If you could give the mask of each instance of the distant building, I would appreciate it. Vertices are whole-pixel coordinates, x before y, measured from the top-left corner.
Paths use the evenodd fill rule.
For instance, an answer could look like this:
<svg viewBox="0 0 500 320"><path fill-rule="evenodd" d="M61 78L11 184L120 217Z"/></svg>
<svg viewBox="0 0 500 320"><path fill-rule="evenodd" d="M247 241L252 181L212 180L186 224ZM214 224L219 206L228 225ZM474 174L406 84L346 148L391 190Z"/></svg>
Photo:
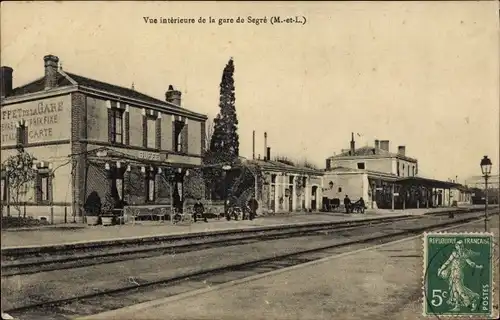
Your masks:
<svg viewBox="0 0 500 320"><path fill-rule="evenodd" d="M474 204L485 204L485 186L486 188L485 180L483 176L473 176L468 178L465 182L466 186L471 190L472 196L472 200ZM496 174L492 174L488 179L488 191L487 189L488 199L490 204L498 204L500 196L500 175Z"/></svg>
<svg viewBox="0 0 500 320"><path fill-rule="evenodd" d="M255 195L260 205L259 212L283 212L306 211L317 211L321 209L322 205L322 198L323 170L316 169L310 166L297 164L291 161L281 160L271 160L271 148L266 147L266 156L261 161L260 156L256 159L247 159L240 157L239 164L235 165L235 171L237 178L231 187L231 193L236 199L237 205L244 205L252 195Z"/></svg>
<svg viewBox="0 0 500 320"><path fill-rule="evenodd" d="M342 201L346 194L353 202L362 197L370 208L389 208L394 209L415 208L431 206L450 205L450 189L459 184L418 177L418 159L406 156L406 146L399 146L396 153L390 152L390 140L375 140L374 146L367 146L359 148L355 148L354 134L352 134L350 148L338 155L326 158L326 168L324 176L324 186L323 194L326 199L338 199Z"/></svg>
<svg viewBox="0 0 500 320"><path fill-rule="evenodd" d="M170 86L166 92L164 100L157 99L132 89L121 87L61 70L58 65L59 58L48 54L44 59L44 76L18 88L13 88L12 68L2 66L1 111L2 122L1 139L1 162L16 152L16 146L21 146L36 157L39 175L32 190L26 193L24 201L29 208L29 215L48 216L49 206L53 207L56 220L61 219L65 208L70 214L82 215L91 194L103 201L108 193L115 199L123 200L132 205L150 205L171 204L182 205L185 181L190 169L200 167L205 136L205 115L188 110L181 105L181 92ZM5 171L2 167L2 199L4 206L8 198L8 188L5 178Z"/></svg>
<svg viewBox="0 0 500 320"><path fill-rule="evenodd" d="M249 160L248 163L258 167L263 175L264 181L260 198L263 210L272 212L313 211L318 211L322 206L322 171L276 161L268 160Z"/></svg>

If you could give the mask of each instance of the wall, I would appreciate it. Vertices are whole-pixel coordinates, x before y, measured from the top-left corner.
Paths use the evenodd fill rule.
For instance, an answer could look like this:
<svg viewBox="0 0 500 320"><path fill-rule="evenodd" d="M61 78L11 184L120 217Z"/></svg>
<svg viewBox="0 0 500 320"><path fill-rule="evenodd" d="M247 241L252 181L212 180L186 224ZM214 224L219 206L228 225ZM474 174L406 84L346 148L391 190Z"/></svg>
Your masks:
<svg viewBox="0 0 500 320"><path fill-rule="evenodd" d="M337 198L343 200L346 194L352 201L357 201L361 196L366 201L368 198L368 188L367 190L368 182L366 174L360 173L327 173L324 177L324 187L323 196L327 197L330 199ZM333 182L333 187L331 190L329 185L330 181ZM341 188L341 191L338 189Z"/></svg>
<svg viewBox="0 0 500 320"><path fill-rule="evenodd" d="M361 162L365 162L365 170L377 171L387 173L393 173L393 159L389 158L383 158L371 159L361 158L359 159L332 160L331 167L343 167L355 169L358 169L357 163Z"/></svg>
<svg viewBox="0 0 500 320"><path fill-rule="evenodd" d="M17 134L16 125L20 120L24 120L28 131L28 144L65 140L70 138L70 120L71 101L69 94L60 96L3 106L1 109L1 143L2 147L17 145Z"/></svg>
<svg viewBox="0 0 500 320"><path fill-rule="evenodd" d="M163 150L167 150L169 151L173 150L173 125L172 116L162 115L161 122L161 147Z"/></svg>
<svg viewBox="0 0 500 320"><path fill-rule="evenodd" d="M105 100L95 98L91 97L86 97L87 115L87 138L91 140L106 142L108 141L108 111Z"/></svg>
<svg viewBox="0 0 500 320"><path fill-rule="evenodd" d="M174 154L168 154L166 161L166 162L171 164L182 163L194 165L201 165L202 163L202 158L178 155Z"/></svg>
<svg viewBox="0 0 500 320"><path fill-rule="evenodd" d="M348 159L332 160L331 167L343 167L355 169L358 169L357 165L360 161L365 163L365 170L375 171L387 173L397 175L397 167L399 164L399 172L401 177L413 176L413 172L411 167L415 167L415 173L417 165L416 163L405 160L394 158L372 158L374 159L366 158L362 158L358 159ZM410 166L410 175L408 175L408 166Z"/></svg>
<svg viewBox="0 0 500 320"><path fill-rule="evenodd" d="M290 187L289 180L294 175L295 179L302 179L305 175L287 173L285 176L282 172L265 172L266 179L267 183L262 186L262 191L263 195L261 200L263 211L289 212L289 202L290 198L285 196L285 190ZM292 211L302 211L311 208L312 194L312 187L317 185L316 207L318 211L322 204L322 194L321 190L322 186L322 177L318 176L308 176L306 187L298 194L295 182L293 186ZM275 185L272 181L271 175L276 175ZM283 197L283 202L280 207L279 197ZM273 185L275 191L274 198L272 194ZM305 207L301 210L303 202L301 201L305 201ZM275 207L272 206L273 199L275 202Z"/></svg>
<svg viewBox="0 0 500 320"><path fill-rule="evenodd" d="M418 170L415 168L417 167L416 163L415 163L400 159L394 159L395 161L396 171L392 173L395 174L397 174L397 166L399 163L399 176L402 177L414 176L414 172L411 167L415 167L414 171ZM409 175L408 173L408 167L410 167Z"/></svg>
<svg viewBox="0 0 500 320"><path fill-rule="evenodd" d="M129 110L130 116L129 114L130 132L130 146L143 147L143 120L142 109L131 106L129 106Z"/></svg>
<svg viewBox="0 0 500 320"><path fill-rule="evenodd" d="M200 155L201 153L201 125L204 123L197 121L193 120L189 120L188 123L188 152L189 154L193 154Z"/></svg>
<svg viewBox="0 0 500 320"><path fill-rule="evenodd" d="M36 162L45 162L45 164L51 163L54 171L54 177L52 181L53 189L53 202L58 205L62 203L70 203L72 199L71 188L71 163L69 163L70 158L68 156L70 153L70 144L66 144L62 145L58 145L26 148L25 151L29 153L37 159ZM17 150L2 150L1 155L1 160L2 162L12 155L17 154ZM29 202L34 202L34 193L31 189L27 200Z"/></svg>
<svg viewBox="0 0 500 320"><path fill-rule="evenodd" d="M61 145L43 146L26 148L26 151L36 158L36 162L44 162L46 166L50 162L53 168L54 176L52 180L53 214L51 214L51 207L48 205L36 205L35 198L34 185L30 184L26 195L18 199L27 202L26 209L26 216L37 218L44 216L49 220L53 219L55 223L64 222L65 207L68 221L72 221L72 210L71 206L72 198L72 166L68 156L71 152L70 144L63 144ZM1 161L3 162L9 157L16 154L18 150L10 149L1 151ZM11 206L10 214L16 216L18 212L15 206ZM24 215L25 206L21 206L21 215ZM13 202L15 198L11 198L11 203ZM3 213L6 214L6 207Z"/></svg>
<svg viewBox="0 0 500 320"><path fill-rule="evenodd" d="M87 97L87 139L95 141L108 142L108 112L106 100L92 97ZM130 142L129 146L136 147L143 147L143 109L127 104L129 112L129 132ZM203 122L189 119L187 122L188 126L188 154L195 155L201 155L202 135L202 128ZM172 151L173 137L173 116L165 113L161 113L161 150ZM155 140L156 134L151 133L156 131L153 125L153 131L148 134L148 140ZM126 126L124 116L124 124L123 122L124 131ZM122 108L125 108L125 104L121 104ZM172 161L179 162L177 159ZM110 103L114 105L115 101ZM192 160L186 160L191 163Z"/></svg>

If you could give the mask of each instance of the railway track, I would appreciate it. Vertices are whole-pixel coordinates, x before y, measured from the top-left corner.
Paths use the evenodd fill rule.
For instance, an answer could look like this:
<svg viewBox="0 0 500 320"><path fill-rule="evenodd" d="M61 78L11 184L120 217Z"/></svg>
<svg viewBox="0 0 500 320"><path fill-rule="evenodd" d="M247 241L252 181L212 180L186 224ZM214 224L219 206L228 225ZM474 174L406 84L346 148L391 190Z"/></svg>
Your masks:
<svg viewBox="0 0 500 320"><path fill-rule="evenodd" d="M95 249L103 251L90 252L88 247L81 253L76 250L61 251L58 247L54 252L47 251L44 255L34 257L29 251L22 255L10 255L2 251L2 278L48 271L61 270L102 264L172 254L177 254L204 249L246 244L261 241L276 239L299 237L320 232L329 232L347 230L364 226L372 226L406 220L418 219L418 216L405 216L395 218L379 219L368 221L352 221L343 223L307 226L262 232L245 235L234 235L201 239L185 243L176 244L166 243L154 243L140 244L133 247L124 249L112 247L108 249L104 247Z"/></svg>
<svg viewBox="0 0 500 320"><path fill-rule="evenodd" d="M317 247L312 249L294 252L231 265L182 274L172 277L159 279L145 283L135 283L119 288L99 291L95 293L77 296L69 298L42 302L10 309L4 311L18 319L24 320L33 319L66 319L90 315L143 302L175 295L185 292L232 281L254 275L263 273L324 258L333 255L372 245L385 243L425 232L483 219L482 214L470 214L466 216L438 222L434 219L415 219L417 225L419 226L389 230L385 233L374 236L365 234L358 238L331 245ZM491 214L498 215L498 210Z"/></svg>
<svg viewBox="0 0 500 320"><path fill-rule="evenodd" d="M17 248L2 250L2 259L1 274L2 278L30 274L47 271L61 270L143 258L172 254L178 254L192 251L225 246L239 245L266 240L298 237L319 232L325 232L345 230L362 226L372 226L405 220L411 220L420 218L420 216L400 216L379 219L313 224L287 228L268 228L264 231L255 231L249 230L239 231L230 231L223 234L215 234L203 236L188 235L183 239L152 237L135 241L129 240L123 242L111 243L107 241L95 242L88 245L65 245L29 248ZM452 213L461 214L473 212L477 210L453 210ZM448 215L450 211L431 214L438 217Z"/></svg>

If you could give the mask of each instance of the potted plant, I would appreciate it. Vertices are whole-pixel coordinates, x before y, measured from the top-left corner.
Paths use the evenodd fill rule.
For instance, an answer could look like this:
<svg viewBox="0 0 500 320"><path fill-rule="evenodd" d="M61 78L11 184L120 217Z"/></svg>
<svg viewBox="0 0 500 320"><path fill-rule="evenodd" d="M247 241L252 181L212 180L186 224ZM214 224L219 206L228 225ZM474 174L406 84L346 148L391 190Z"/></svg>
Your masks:
<svg viewBox="0 0 500 320"><path fill-rule="evenodd" d="M115 202L113 197L112 197L110 193L107 193L104 202L101 209L101 217L102 225L104 226L113 225L114 220L114 216L113 211Z"/></svg>
<svg viewBox="0 0 500 320"><path fill-rule="evenodd" d="M101 210L101 199L96 191L92 191L89 195L86 200L84 206L86 222L89 225L95 225L99 224L99 217Z"/></svg>

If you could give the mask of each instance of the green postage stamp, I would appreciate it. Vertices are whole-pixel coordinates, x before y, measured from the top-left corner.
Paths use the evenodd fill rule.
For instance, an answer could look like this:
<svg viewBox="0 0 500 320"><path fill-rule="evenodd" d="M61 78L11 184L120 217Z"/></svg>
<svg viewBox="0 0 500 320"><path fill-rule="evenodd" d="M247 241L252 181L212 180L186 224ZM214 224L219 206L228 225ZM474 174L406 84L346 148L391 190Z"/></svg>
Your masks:
<svg viewBox="0 0 500 320"><path fill-rule="evenodd" d="M493 234L487 233L424 233L424 242L423 311L424 316L448 316L471 317L478 319L487 319L493 317L493 292L494 242Z"/></svg>

